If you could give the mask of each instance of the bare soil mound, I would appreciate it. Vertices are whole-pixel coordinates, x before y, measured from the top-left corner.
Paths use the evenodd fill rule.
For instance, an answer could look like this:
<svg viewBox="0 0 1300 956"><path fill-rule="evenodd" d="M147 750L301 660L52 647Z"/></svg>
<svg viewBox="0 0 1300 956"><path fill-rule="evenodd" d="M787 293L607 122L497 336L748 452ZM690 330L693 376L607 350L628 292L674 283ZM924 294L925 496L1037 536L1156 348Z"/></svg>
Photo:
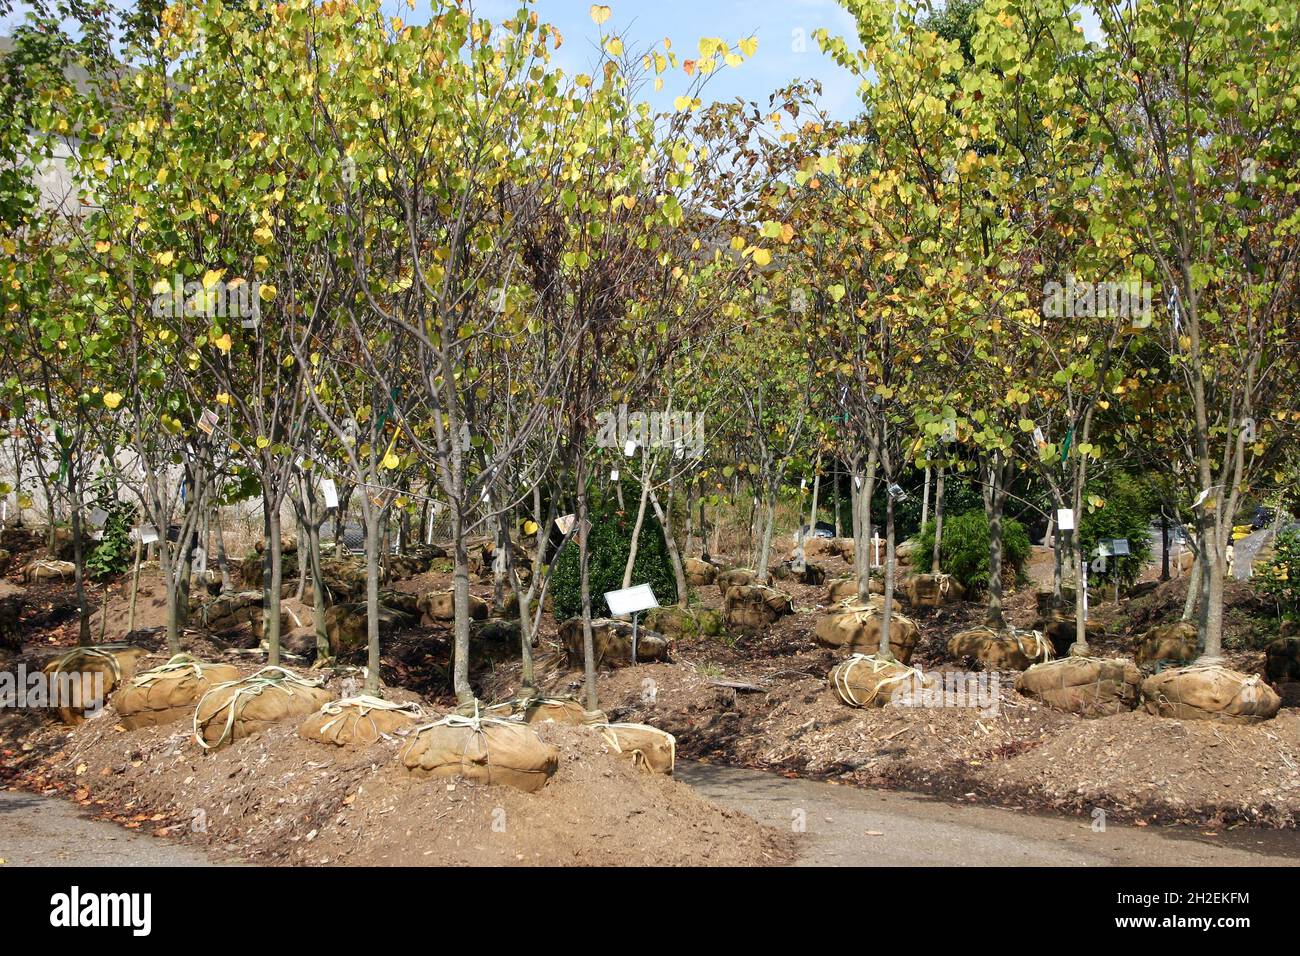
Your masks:
<svg viewBox="0 0 1300 956"><path fill-rule="evenodd" d="M119 818L249 860L273 864L424 865L757 865L786 863L794 856L790 837L759 825L743 814L715 807L672 778L646 772L618 755L590 728L543 724L532 728L561 751L559 770L543 789L533 795L502 787L476 787L459 780L422 780L405 771L396 760L400 741L379 741L365 748L340 748L298 738L296 721L286 721L213 754L203 755L185 727L174 725L129 732L106 716L74 730L34 777L44 784Z"/></svg>

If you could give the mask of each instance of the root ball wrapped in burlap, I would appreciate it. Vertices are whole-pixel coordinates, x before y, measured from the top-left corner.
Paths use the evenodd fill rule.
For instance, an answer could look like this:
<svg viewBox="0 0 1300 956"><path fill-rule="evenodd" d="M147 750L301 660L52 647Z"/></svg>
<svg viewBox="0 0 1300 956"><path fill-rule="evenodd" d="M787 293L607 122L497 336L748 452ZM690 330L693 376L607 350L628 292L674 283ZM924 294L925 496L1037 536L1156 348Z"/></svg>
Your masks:
<svg viewBox="0 0 1300 956"><path fill-rule="evenodd" d="M56 709L62 722L71 725L80 724L85 718L101 711L107 703L110 694L133 676L140 660L149 653L145 649L124 644L107 644L77 648L50 661L43 668L49 687L48 705Z"/></svg>
<svg viewBox="0 0 1300 956"><path fill-rule="evenodd" d="M535 731L517 720L451 715L416 729L398 756L402 765L414 773L437 778L459 777L476 784L505 785L528 792L538 791L558 768L558 749L540 739Z"/></svg>
<svg viewBox="0 0 1300 956"><path fill-rule="evenodd" d="M632 622L598 618L591 621L595 665L617 667L632 663ZM558 635L570 666L578 667L584 664L584 641L582 619L575 616L559 626ZM643 663L668 659L668 643L664 636L645 627L637 627L636 662Z"/></svg>
<svg viewBox="0 0 1300 956"><path fill-rule="evenodd" d="M951 574L912 574L906 576L901 583L901 590L909 604L913 607L936 608L960 602L965 596L965 588Z"/></svg>
<svg viewBox="0 0 1300 956"><path fill-rule="evenodd" d="M603 711L587 711L580 702L572 698L538 696L517 698L490 706L485 712L491 718L513 718L528 724L537 724L549 722L568 725L600 724L608 719Z"/></svg>
<svg viewBox="0 0 1300 956"><path fill-rule="evenodd" d="M383 738L392 739L398 732L413 726L426 716L421 705L415 702L398 703L366 695L359 695L325 703L303 722L296 733L304 739L340 746L368 746Z"/></svg>
<svg viewBox="0 0 1300 956"><path fill-rule="evenodd" d="M113 703L122 724L131 730L175 722L192 716L199 699L214 685L239 679L239 671L233 665L203 662L183 652L172 657L166 663L139 673L129 679L114 697Z"/></svg>
<svg viewBox="0 0 1300 956"><path fill-rule="evenodd" d="M1197 658L1198 635L1196 625L1187 621L1179 621L1171 624L1159 625L1150 628L1137 638L1134 649L1135 658L1139 666L1144 667L1162 662L1187 663Z"/></svg>
<svg viewBox="0 0 1300 956"><path fill-rule="evenodd" d="M687 558L684 569L688 584L695 586L706 586L714 583L718 572L714 565L701 559L693 558Z"/></svg>
<svg viewBox="0 0 1300 956"><path fill-rule="evenodd" d="M715 576L714 582L717 586L720 594L724 596L731 587L751 585L755 579L755 573L752 569L740 568L735 568L718 572Z"/></svg>
<svg viewBox="0 0 1300 956"><path fill-rule="evenodd" d="M70 561L40 559L29 562L19 574L25 583L32 583L49 580L72 580L75 576L75 565Z"/></svg>
<svg viewBox="0 0 1300 956"><path fill-rule="evenodd" d="M827 646L845 649L854 653L867 654L875 653L879 647L884 618L883 609L875 600L864 605L853 598L828 610L827 614L819 619L815 631L817 641ZM891 614L889 643L891 652L898 661L904 664L909 663L919 636L919 629L915 622L894 610Z"/></svg>
<svg viewBox="0 0 1300 956"><path fill-rule="evenodd" d="M612 752L630 758L634 765L649 772L672 775L675 764L675 736L650 725L631 723L604 723L596 726Z"/></svg>
<svg viewBox="0 0 1300 956"><path fill-rule="evenodd" d="M744 631L756 631L768 626L784 615L793 614L793 605L790 596L764 585L738 585L727 589L724 598L724 617L729 627Z"/></svg>
<svg viewBox="0 0 1300 956"><path fill-rule="evenodd" d="M1268 680L1276 684L1291 681L1300 680L1300 638L1290 637L1281 637L1268 644L1265 650L1266 657L1265 672Z"/></svg>
<svg viewBox="0 0 1300 956"><path fill-rule="evenodd" d="M1217 664L1202 664L1164 670L1147 678L1141 685L1141 695L1146 711L1154 715L1182 719L1202 719L1241 723L1251 723L1272 719L1281 707L1280 697L1257 675L1248 675Z"/></svg>
<svg viewBox="0 0 1300 956"><path fill-rule="evenodd" d="M889 703L895 693L914 695L924 688L933 687L933 679L919 670L896 661L884 660L872 655L855 654L833 667L828 676L829 682L843 702L854 707L881 707Z"/></svg>
<svg viewBox="0 0 1300 956"><path fill-rule="evenodd" d="M1024 695L1038 699L1051 708L1090 717L1108 716L1132 710L1136 706L1142 677L1139 670L1131 661L1076 656L1034 665L1016 677L1014 688Z"/></svg>
<svg viewBox="0 0 1300 956"><path fill-rule="evenodd" d="M321 681L305 679L282 667L267 666L247 677L213 686L200 699L194 713L194 739L206 750L217 749L236 740L256 734L285 719L306 716L319 708L333 696L321 686Z"/></svg>
<svg viewBox="0 0 1300 956"><path fill-rule="evenodd" d="M972 658L979 662L988 670L1024 670L1032 664L1050 661L1055 656L1050 642L1041 632L1012 629L997 631L989 627L981 626L957 633L947 644L948 654L955 659Z"/></svg>

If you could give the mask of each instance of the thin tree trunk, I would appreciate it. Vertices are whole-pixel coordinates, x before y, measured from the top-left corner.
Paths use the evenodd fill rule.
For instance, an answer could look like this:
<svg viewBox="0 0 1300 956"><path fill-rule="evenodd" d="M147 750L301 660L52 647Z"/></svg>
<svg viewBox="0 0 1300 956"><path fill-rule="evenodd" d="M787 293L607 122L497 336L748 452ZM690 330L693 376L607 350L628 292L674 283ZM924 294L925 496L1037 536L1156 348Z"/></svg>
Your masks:
<svg viewBox="0 0 1300 956"><path fill-rule="evenodd" d="M282 561L281 522L278 507L267 505L267 534L266 550L268 557L268 572L263 605L263 634L268 647L268 664L277 666L280 662L281 646L281 598L283 566Z"/></svg>
<svg viewBox="0 0 1300 956"><path fill-rule="evenodd" d="M641 484L641 491L637 513L633 528L632 536L622 581L622 588L630 588L635 561L638 554L640 537L650 493L649 474L649 455L647 450L643 449Z"/></svg>
<svg viewBox="0 0 1300 956"><path fill-rule="evenodd" d="M464 707L474 704L475 697L469 681L469 567L464 534L464 517L458 504L453 502L452 512L453 576L454 640L453 688L460 706Z"/></svg>
<svg viewBox="0 0 1300 956"><path fill-rule="evenodd" d="M665 544L673 571L677 593L677 603L682 606L686 605L688 592L687 585L682 558L676 543L671 524L671 498L667 513L661 506L656 495L651 491L650 499L656 516L660 522Z"/></svg>
<svg viewBox="0 0 1300 956"><path fill-rule="evenodd" d="M886 494L886 551L884 597L880 640L878 653L881 658L888 660L894 660L890 642L896 570L895 542L894 501L893 495Z"/></svg>
<svg viewBox="0 0 1300 956"><path fill-rule="evenodd" d="M921 527L924 528L928 520L930 499L931 474L932 468L927 464L924 473L924 478L922 508L920 522Z"/></svg>
<svg viewBox="0 0 1300 956"><path fill-rule="evenodd" d="M585 462L580 462L578 472L577 512L580 574L580 592L584 655L584 679L587 710L598 710L598 699L594 650L594 639L591 622L591 603L587 525L588 506Z"/></svg>
<svg viewBox="0 0 1300 956"><path fill-rule="evenodd" d="M993 461L988 468L983 494L989 533L989 576L985 623L996 630L1004 630L1006 626L1002 601L1003 534L1001 498L1001 465Z"/></svg>
<svg viewBox="0 0 1300 956"><path fill-rule="evenodd" d="M944 497L945 465L940 465L936 476L935 493L935 529L931 568L932 575L940 573L941 565L940 561L944 516Z"/></svg>

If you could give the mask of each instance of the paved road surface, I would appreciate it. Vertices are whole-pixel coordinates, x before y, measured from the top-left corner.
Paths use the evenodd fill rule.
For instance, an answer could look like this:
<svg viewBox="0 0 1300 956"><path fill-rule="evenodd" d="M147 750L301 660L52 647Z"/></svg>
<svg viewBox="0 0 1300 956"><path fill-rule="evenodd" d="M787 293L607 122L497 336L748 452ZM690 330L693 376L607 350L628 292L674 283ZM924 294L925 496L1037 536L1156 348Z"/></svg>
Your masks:
<svg viewBox="0 0 1300 956"><path fill-rule="evenodd" d="M1209 838L1192 829L1108 825L1103 833L1094 832L1085 818L1052 817L995 808L949 804L920 796L785 778L776 774L679 761L675 774L711 801L746 813L766 824L789 828L800 810L806 828L802 835L801 865L1084 866L1295 866L1300 863L1300 832L1237 829Z"/></svg>
<svg viewBox="0 0 1300 956"><path fill-rule="evenodd" d="M215 864L200 850L165 839L138 833L109 822L85 819L76 804L58 797L49 797L18 791L0 791L0 858L6 867L25 866L208 866Z"/></svg>

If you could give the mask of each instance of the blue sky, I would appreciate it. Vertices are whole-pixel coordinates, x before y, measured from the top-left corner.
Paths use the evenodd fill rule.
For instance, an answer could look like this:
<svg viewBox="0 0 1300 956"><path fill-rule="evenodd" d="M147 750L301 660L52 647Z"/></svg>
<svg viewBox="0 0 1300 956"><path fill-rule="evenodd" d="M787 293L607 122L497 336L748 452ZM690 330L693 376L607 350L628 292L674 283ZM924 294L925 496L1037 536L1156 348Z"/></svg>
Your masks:
<svg viewBox="0 0 1300 956"><path fill-rule="evenodd" d="M834 118L847 118L857 111L856 81L820 52L812 34L822 28L857 43L853 18L834 0L605 0L613 15L599 28L590 17L591 0L536 0L534 6L542 20L558 27L565 41L556 55L557 64L571 73L589 72L599 59L596 47L602 30L623 35L627 50L639 53L669 37L682 58L694 58L699 37L721 37L733 45L742 37L755 36L760 40L756 55L737 68L722 68L710 78L703 97L712 100L740 97L763 104L770 93L795 78L819 80L823 87L822 107ZM643 93L655 106L669 110L674 97L684 91L690 80L679 70L666 78L664 89L656 95L648 85ZM472 0L476 15L500 22L519 8L518 0ZM410 10L404 0L385 0L392 14L412 23L428 20L429 0L416 0L416 11ZM0 24L0 32L9 32L10 23L22 17L23 5L19 4L16 13ZM1095 19L1084 16L1085 33L1096 38Z"/></svg>
<svg viewBox="0 0 1300 956"><path fill-rule="evenodd" d="M756 36L760 42L756 55L737 68L724 68L712 76L705 91L705 99L729 99L738 96L763 103L771 92L796 78L821 80L824 90L823 105L835 117L847 117L856 111L856 83L819 50L812 33L821 28L856 41L855 21L833 0L605 0L613 14L601 28L589 18L590 0L539 0L535 5L541 19L555 25L566 39L556 59L568 71L586 72L597 59L595 47L601 30L622 34L629 50L639 52L668 36L682 58L696 58L699 37L720 37L732 44L743 37ZM657 97L647 88L646 95L657 105L667 108L689 81L679 70ZM476 10L496 21L517 7L513 0L475 0Z"/></svg>

